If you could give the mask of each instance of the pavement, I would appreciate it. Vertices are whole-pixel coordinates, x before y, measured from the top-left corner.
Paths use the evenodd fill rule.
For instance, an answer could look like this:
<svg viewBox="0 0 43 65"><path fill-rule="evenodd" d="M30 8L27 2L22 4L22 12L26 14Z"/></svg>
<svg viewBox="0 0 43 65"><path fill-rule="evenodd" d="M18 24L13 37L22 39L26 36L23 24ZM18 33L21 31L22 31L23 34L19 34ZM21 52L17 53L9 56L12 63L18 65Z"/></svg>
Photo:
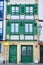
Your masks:
<svg viewBox="0 0 43 65"><path fill-rule="evenodd" d="M33 63L22 63L18 64L12 63L4 63L6 64L0 63L0 65L43 65L42 63L37 64Z"/></svg>

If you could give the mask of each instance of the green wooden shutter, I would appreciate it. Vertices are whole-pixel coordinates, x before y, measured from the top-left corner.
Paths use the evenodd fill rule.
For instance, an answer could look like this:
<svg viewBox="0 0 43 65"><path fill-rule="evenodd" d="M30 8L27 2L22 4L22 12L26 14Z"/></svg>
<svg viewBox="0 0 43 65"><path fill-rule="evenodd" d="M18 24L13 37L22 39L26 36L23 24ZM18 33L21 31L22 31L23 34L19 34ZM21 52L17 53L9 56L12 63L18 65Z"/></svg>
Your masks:
<svg viewBox="0 0 43 65"><path fill-rule="evenodd" d="M24 5L21 5L20 8L20 14L23 15L24 15L25 11L25 9Z"/></svg>
<svg viewBox="0 0 43 65"><path fill-rule="evenodd" d="M37 34L38 32L37 27L37 23L34 23L34 34Z"/></svg>
<svg viewBox="0 0 43 65"><path fill-rule="evenodd" d="M37 15L38 13L38 4L34 4L34 15Z"/></svg>
<svg viewBox="0 0 43 65"><path fill-rule="evenodd" d="M10 14L11 10L11 9L10 5L7 5L7 14Z"/></svg>
<svg viewBox="0 0 43 65"><path fill-rule="evenodd" d="M10 22L8 21L6 25L6 34L10 34Z"/></svg>
<svg viewBox="0 0 43 65"><path fill-rule="evenodd" d="M24 23L22 22L20 22L20 28L19 26L20 33L19 31L20 34L24 34Z"/></svg>

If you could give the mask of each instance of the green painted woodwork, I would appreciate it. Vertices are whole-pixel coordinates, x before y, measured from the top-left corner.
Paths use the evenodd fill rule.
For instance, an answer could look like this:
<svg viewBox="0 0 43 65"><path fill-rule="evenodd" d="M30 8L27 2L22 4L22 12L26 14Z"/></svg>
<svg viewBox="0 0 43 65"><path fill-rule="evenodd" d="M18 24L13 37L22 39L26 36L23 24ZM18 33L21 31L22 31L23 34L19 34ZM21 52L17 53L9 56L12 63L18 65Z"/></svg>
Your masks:
<svg viewBox="0 0 43 65"><path fill-rule="evenodd" d="M20 5L14 4L16 5L7 5L7 14L16 15L37 15L38 13L38 4L18 4ZM29 11L30 12L26 13L26 9L27 5L29 7ZM13 13L12 12L12 7L15 7L15 9ZM16 11L16 7L19 7L19 12ZM30 7L33 7L33 12L30 11Z"/></svg>
<svg viewBox="0 0 43 65"><path fill-rule="evenodd" d="M34 35L38 33L38 30L37 23L32 24L34 25L33 31Z"/></svg>
<svg viewBox="0 0 43 65"><path fill-rule="evenodd" d="M34 7L34 15L37 15L38 13L38 4L35 4Z"/></svg>
<svg viewBox="0 0 43 65"><path fill-rule="evenodd" d="M15 45L10 45L9 48L9 62L12 63L17 63L17 46Z"/></svg>
<svg viewBox="0 0 43 65"><path fill-rule="evenodd" d="M11 14L11 5L7 5L7 9L6 7L7 11L6 9L7 13L7 14Z"/></svg>
<svg viewBox="0 0 43 65"><path fill-rule="evenodd" d="M26 21L25 22L21 20L21 21L19 20L19 21L16 20L16 21L11 21L11 22L10 21L7 21L7 23L6 23L6 34L9 34L11 35L14 34L15 35L15 34L25 34L25 35L28 34L28 35L34 35L38 33L38 30L37 29L38 27L37 27L37 23L35 23L35 21L32 22L32 21ZM14 23L14 24L19 24L19 27L18 28L19 28L19 32L16 33L15 31L14 33L11 33L11 23ZM29 32L27 33L25 32L25 24L32 24L32 29L34 30L32 32ZM15 28L14 30L16 30L16 28L14 27ZM8 32L8 31L10 31ZM16 22L17 21L17 22Z"/></svg>
<svg viewBox="0 0 43 65"><path fill-rule="evenodd" d="M25 14L25 5L21 4L23 5L20 5L20 14L23 15Z"/></svg>
<svg viewBox="0 0 43 65"><path fill-rule="evenodd" d="M24 27L24 23L22 22L20 22L19 27L19 34L24 34L24 29L25 31Z"/></svg>
<svg viewBox="0 0 43 65"><path fill-rule="evenodd" d="M31 62L32 64L33 60L33 46L28 45L26 46L27 45L23 46L25 45L21 46L21 63L30 63ZM24 47L24 48L23 49L23 47Z"/></svg>

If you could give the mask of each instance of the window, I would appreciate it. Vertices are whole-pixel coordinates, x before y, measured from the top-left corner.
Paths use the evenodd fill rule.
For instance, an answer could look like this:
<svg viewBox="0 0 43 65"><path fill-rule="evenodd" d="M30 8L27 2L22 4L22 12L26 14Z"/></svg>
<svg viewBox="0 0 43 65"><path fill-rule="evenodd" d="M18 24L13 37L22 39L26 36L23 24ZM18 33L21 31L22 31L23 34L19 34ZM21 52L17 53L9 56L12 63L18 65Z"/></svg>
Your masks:
<svg viewBox="0 0 43 65"><path fill-rule="evenodd" d="M19 31L19 24L17 23L11 23L11 33L18 33Z"/></svg>
<svg viewBox="0 0 43 65"><path fill-rule="evenodd" d="M32 33L32 24L27 24L29 23L25 24L25 32L28 33Z"/></svg>
<svg viewBox="0 0 43 65"><path fill-rule="evenodd" d="M3 1L0 1L0 6L3 6Z"/></svg>
<svg viewBox="0 0 43 65"><path fill-rule="evenodd" d="M19 12L19 7L16 7L16 12Z"/></svg>
<svg viewBox="0 0 43 65"><path fill-rule="evenodd" d="M23 46L22 49L22 55L25 56L26 54L26 46Z"/></svg>
<svg viewBox="0 0 43 65"><path fill-rule="evenodd" d="M19 25L17 24L15 24L15 32L19 32L18 29Z"/></svg>
<svg viewBox="0 0 43 65"><path fill-rule="evenodd" d="M33 7L30 7L30 14L33 14Z"/></svg>
<svg viewBox="0 0 43 65"><path fill-rule="evenodd" d="M0 25L1 23L0 28L0 33L2 33L2 21L0 21Z"/></svg>
<svg viewBox="0 0 43 65"><path fill-rule="evenodd" d="M0 7L0 10L3 10L3 7Z"/></svg>
<svg viewBox="0 0 43 65"><path fill-rule="evenodd" d="M32 46L30 46L26 45L28 46L22 46L22 56L31 56L32 52Z"/></svg>
<svg viewBox="0 0 43 65"><path fill-rule="evenodd" d="M14 15L19 14L19 6L12 6L12 14L16 14Z"/></svg>
<svg viewBox="0 0 43 65"><path fill-rule="evenodd" d="M14 33L14 23L12 23L11 26L11 32Z"/></svg>
<svg viewBox="0 0 43 65"><path fill-rule="evenodd" d="M30 56L31 56L31 46L27 47L27 55Z"/></svg>
<svg viewBox="0 0 43 65"><path fill-rule="evenodd" d="M29 13L29 7L26 7L26 13Z"/></svg>
<svg viewBox="0 0 43 65"><path fill-rule="evenodd" d="M26 6L26 14L33 14L33 7L29 6Z"/></svg>
<svg viewBox="0 0 43 65"><path fill-rule="evenodd" d="M1 43L0 45L0 54L1 52Z"/></svg>
<svg viewBox="0 0 43 65"><path fill-rule="evenodd" d="M13 5L12 10L12 14L16 13L15 12L15 7Z"/></svg>

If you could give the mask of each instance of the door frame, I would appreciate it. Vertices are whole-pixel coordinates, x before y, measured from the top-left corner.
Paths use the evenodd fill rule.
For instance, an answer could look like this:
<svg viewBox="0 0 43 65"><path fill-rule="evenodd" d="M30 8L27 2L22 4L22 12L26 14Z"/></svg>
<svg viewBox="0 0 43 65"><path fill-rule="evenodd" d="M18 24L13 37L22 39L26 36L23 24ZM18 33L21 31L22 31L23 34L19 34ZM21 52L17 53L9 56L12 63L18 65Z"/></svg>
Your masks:
<svg viewBox="0 0 43 65"><path fill-rule="evenodd" d="M22 54L22 46L27 46L25 47L29 46L32 46L32 48L33 49L33 45L21 45L21 54ZM33 57L33 59L31 63L33 63L34 57L32 56ZM23 63L25 62L23 62L22 61L22 57L21 59L21 63ZM33 56L33 50L32 50L32 54ZM26 62L25 63L29 63L30 62ZM22 56L22 55L21 55L21 56Z"/></svg>

